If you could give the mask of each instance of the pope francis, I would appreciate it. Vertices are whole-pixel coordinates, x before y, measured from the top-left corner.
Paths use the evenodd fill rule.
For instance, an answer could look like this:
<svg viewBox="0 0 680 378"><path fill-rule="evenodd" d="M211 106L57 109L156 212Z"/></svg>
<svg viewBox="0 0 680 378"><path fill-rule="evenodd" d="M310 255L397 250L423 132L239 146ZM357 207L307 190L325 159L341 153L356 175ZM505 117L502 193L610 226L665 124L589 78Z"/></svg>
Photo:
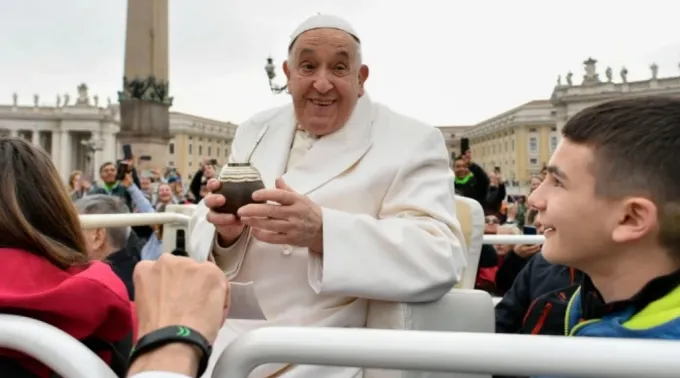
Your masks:
<svg viewBox="0 0 680 378"><path fill-rule="evenodd" d="M302 23L291 37L288 60L284 63L292 104L257 114L238 128L232 147L231 162L245 162L252 153L251 163L259 170L266 188L253 193L253 199L263 203L243 206L238 211L239 217L212 211L230 200L219 194L209 194L199 206L190 223L190 250L193 256L214 261L233 282L253 282L267 321L229 319L221 331L215 346L212 365L228 343L243 332L266 325L297 326L364 327L366 322L368 300L419 302L437 300L451 289L461 276L465 263L463 240L456 217L453 180L443 136L437 128L396 113L370 99L364 88L370 70L362 62L360 37L346 21L333 16L317 15ZM362 377L359 368L305 366L285 364L268 364L256 369L250 377L341 378ZM207 185L214 192L220 184L214 179Z"/></svg>

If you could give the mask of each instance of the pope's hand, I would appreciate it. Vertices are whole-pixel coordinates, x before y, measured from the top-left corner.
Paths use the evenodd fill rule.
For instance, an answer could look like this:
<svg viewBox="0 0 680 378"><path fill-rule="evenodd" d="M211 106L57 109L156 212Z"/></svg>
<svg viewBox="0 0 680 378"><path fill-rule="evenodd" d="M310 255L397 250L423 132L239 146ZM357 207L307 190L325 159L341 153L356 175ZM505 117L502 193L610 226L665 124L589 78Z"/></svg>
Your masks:
<svg viewBox="0 0 680 378"><path fill-rule="evenodd" d="M220 238L220 244L224 247L231 245L241 234L246 226L232 214L227 214L219 213L213 210L224 205L228 200L222 194L212 193L220 189L220 182L216 179L210 179L207 183L207 189L211 192L204 198L204 202L207 207L211 209L207 217L207 221L211 223L215 226Z"/></svg>
<svg viewBox="0 0 680 378"><path fill-rule="evenodd" d="M212 343L215 339L225 319L225 311L228 305L228 283L223 273L216 265L206 262L200 263L188 258L164 254L156 261L142 261L137 264L134 273L134 282L136 298L136 308L138 317L140 337L152 331L168 326L187 326L197 331Z"/></svg>
<svg viewBox="0 0 680 378"><path fill-rule="evenodd" d="M317 253L323 253L323 221L321 207L305 196L298 194L288 186L280 177L275 183L276 189L262 189L253 193L253 199L259 202L274 202L276 203L250 204L242 207L237 211L242 223L250 226L254 237L261 241L273 244L285 244L302 247L308 247L310 251Z"/></svg>

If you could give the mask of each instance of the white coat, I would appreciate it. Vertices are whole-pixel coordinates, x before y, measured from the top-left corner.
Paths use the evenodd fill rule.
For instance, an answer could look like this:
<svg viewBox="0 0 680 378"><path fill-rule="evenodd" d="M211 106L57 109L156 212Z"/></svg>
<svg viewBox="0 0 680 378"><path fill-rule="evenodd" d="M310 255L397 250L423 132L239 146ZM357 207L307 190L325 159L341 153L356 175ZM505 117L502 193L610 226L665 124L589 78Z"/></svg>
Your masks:
<svg viewBox="0 0 680 378"><path fill-rule="evenodd" d="M267 129L250 162L260 171L266 187L274 187L275 178L281 177L294 190L309 197L323 209L323 257L311 254L303 247L267 244L254 239L247 232L231 247L224 249L215 245L215 227L206 221L207 208L201 202L190 223L190 254L201 261L213 257L231 281L254 282L260 303L269 321L228 320L216 343L212 365L226 344L243 332L265 325L365 327L368 299L404 302L420 302L436 300L449 291L461 277L465 263L463 239L456 216L453 179L443 136L437 128L400 115L364 96L358 103L348 123L335 133L320 138L300 161L289 172L284 172L296 124L292 104L258 114L238 128L232 147L231 161L244 162L261 133ZM283 376L299 378L352 377L361 375L357 368L328 368L271 364L256 369L251 377Z"/></svg>

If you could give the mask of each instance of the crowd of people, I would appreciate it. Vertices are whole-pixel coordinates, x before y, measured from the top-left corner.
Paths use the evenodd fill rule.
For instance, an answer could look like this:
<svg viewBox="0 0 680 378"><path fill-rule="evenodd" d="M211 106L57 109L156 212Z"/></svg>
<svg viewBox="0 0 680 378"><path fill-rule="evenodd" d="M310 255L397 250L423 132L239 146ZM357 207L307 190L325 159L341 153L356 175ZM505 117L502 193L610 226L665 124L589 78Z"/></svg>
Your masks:
<svg viewBox="0 0 680 378"><path fill-rule="evenodd" d="M456 194L476 200L485 212L485 226L484 233L488 235L543 235L543 227L537 215L538 211L529 207L527 203L527 197L540 186L547 175L546 167L530 179L528 194L507 194L506 185L499 168L495 167L493 172L487 172L473 161L471 150L467 148L462 154L452 159ZM541 245L484 245L481 253L476 288L501 297L509 290L515 278L522 269L541 249ZM468 146L464 139L462 146Z"/></svg>
<svg viewBox="0 0 680 378"><path fill-rule="evenodd" d="M292 104L255 115L237 129L230 161L249 162L260 171L265 188L253 193L253 201L232 214L220 211L229 199L217 193L216 165L207 160L193 178L185 197L181 177L174 171L162 177L137 172L134 160L104 164L99 170L101 182L88 188L75 171L67 189L46 152L19 138L0 138L0 255L0 312L31 317L49 323L76 338L98 355L119 375L139 378L208 377L225 347L244 332L269 325L347 327L366 327L369 300L419 303L439 300L460 281L468 251L456 216L455 193L478 200L487 214L486 232L516 235L532 228L545 235L545 244L485 247L480 262L477 287L504 296L496 308L496 332L556 335L680 339L680 181L678 160L671 157L680 147L680 99L657 97L618 100L585 109L570 119L562 130L563 138L542 175L533 179L529 197L507 197L500 171L489 175L475 163L469 149L451 161L442 134L435 128L399 114L369 99L364 86L370 71L362 61L360 37L344 19L319 14L304 22L292 35L285 70ZM188 228L190 259L183 250L161 255L162 227L142 228L117 227L82 229L78 215L161 211L171 203L198 202ZM257 367L250 377L319 378L361 378L361 368L272 363ZM224 319L229 307L229 282L253 282L266 320ZM0 371L13 377L55 377L49 366L13 351L0 350ZM119 166L127 167L119 181Z"/></svg>

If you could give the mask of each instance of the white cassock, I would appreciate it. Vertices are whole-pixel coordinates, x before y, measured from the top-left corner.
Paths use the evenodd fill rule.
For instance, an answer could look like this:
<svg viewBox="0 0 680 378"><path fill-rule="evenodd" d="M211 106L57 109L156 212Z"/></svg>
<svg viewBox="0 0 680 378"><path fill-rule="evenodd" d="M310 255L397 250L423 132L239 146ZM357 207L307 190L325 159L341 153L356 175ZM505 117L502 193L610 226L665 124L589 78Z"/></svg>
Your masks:
<svg viewBox="0 0 680 378"><path fill-rule="evenodd" d="M448 154L442 134L437 128L400 115L364 96L358 102L349 122L338 131L314 141L300 136L291 105L260 113L239 127L233 143L231 161L244 162L263 130L267 129L250 162L260 171L266 187L273 188L275 179L282 176L285 182L297 192L308 196L323 209L323 256L310 254L307 248L263 243L246 233L230 248L221 248L215 244L215 227L206 221L207 208L201 202L190 223L190 253L198 259L212 258L232 282L254 282L259 301L269 321L237 320L229 319L221 331L215 346L209 372L225 346L242 332L268 325L293 326L365 327L368 299L402 302L420 302L436 300L449 291L460 278L465 264L463 239L456 216L453 183ZM362 376L358 368L301 366L271 364L258 367L250 377L341 378ZM300 153L301 146L312 146L308 151ZM288 164L289 155L294 164Z"/></svg>

